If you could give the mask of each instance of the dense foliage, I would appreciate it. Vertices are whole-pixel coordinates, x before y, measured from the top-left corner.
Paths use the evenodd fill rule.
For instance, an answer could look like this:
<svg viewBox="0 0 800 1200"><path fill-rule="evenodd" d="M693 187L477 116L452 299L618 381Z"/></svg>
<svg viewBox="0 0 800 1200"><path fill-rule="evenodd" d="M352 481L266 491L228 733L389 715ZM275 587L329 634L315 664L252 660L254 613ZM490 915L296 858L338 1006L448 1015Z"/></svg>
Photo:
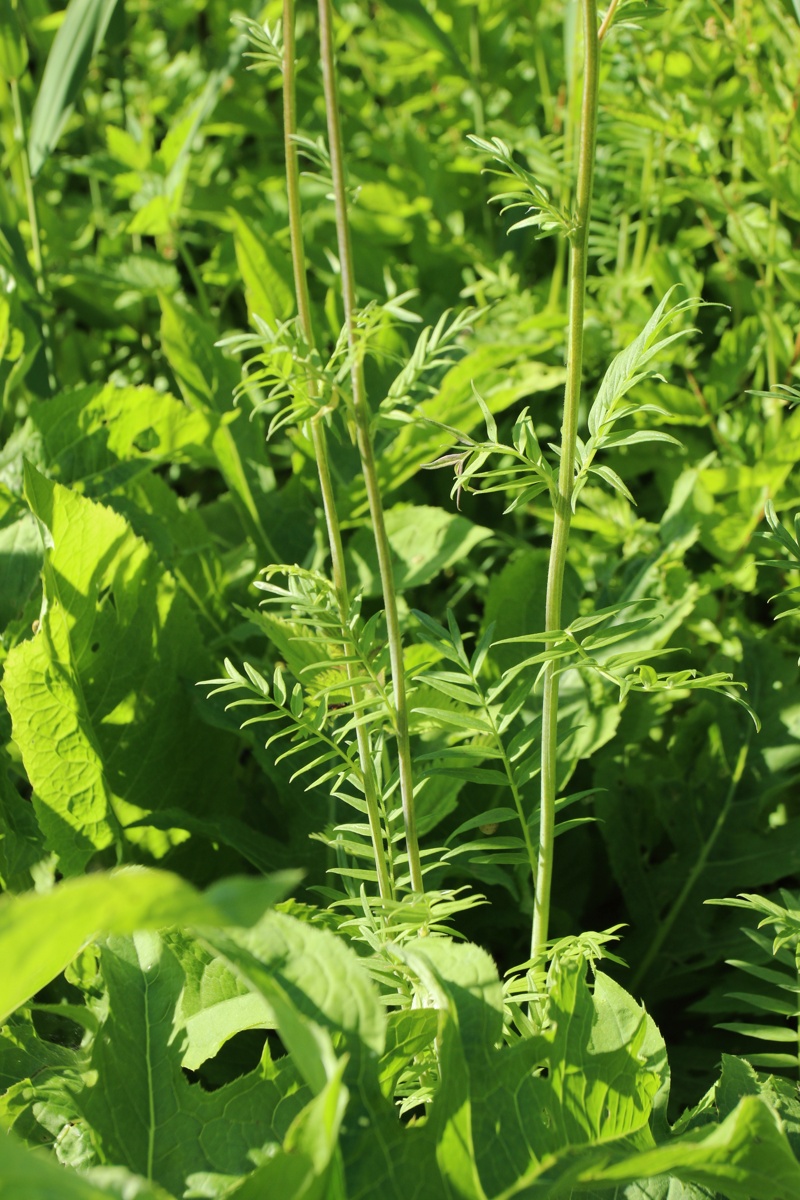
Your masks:
<svg viewBox="0 0 800 1200"><path fill-rule="evenodd" d="M800 400L800 8L797 0L615 0L598 13L593 0L339 0L233 9L225 0L69 0L0 0L0 112L5 150L0 196L0 988L0 1192L7 1200L202 1197L598 1200L789 1200L800 1195L800 861L798 640Z"/></svg>

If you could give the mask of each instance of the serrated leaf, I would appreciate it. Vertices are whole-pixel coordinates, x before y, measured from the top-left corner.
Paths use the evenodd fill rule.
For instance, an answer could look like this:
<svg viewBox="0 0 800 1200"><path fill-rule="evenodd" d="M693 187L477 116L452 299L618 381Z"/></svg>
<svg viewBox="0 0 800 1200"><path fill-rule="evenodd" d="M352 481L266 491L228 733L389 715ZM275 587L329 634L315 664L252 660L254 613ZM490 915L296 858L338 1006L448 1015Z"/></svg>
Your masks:
<svg viewBox="0 0 800 1200"><path fill-rule="evenodd" d="M220 426L219 418L191 410L172 396L149 387L118 387L108 384L103 386L88 385L31 406L30 421L41 437L43 455L51 478L71 486L80 485L90 496L101 498L156 464L163 462L192 461L207 468L216 464L211 442Z"/></svg>
<svg viewBox="0 0 800 1200"><path fill-rule="evenodd" d="M358 1078L364 1064L382 1053L385 1036L385 1017L377 995L353 951L332 934L281 914L270 914L249 932L230 936L210 933L206 939L267 1001L274 1010L282 1036L291 1049L306 1080L318 1094L326 1082L326 1064L312 1033L316 1026L343 1034L352 1058L345 1079ZM308 1024L304 1029L301 1015Z"/></svg>
<svg viewBox="0 0 800 1200"><path fill-rule="evenodd" d="M256 1070L210 1093L190 1083L181 1070L181 1044L174 1036L174 1013L184 982L182 967L157 933L138 933L129 938L111 937L101 947L101 970L108 992L108 1012L90 1058L94 1081L78 1097L80 1112L89 1124L103 1157L158 1182L175 1196L184 1193L189 1176L203 1172L234 1176L248 1172L253 1154L269 1142L282 1142L290 1123L311 1097L299 1084L296 1070L287 1059L273 1065L267 1056Z"/></svg>
<svg viewBox="0 0 800 1200"><path fill-rule="evenodd" d="M45 479L33 467L26 467L26 499L54 542L45 560L45 608L38 635L14 648L8 656L3 685L17 743L34 790L34 807L49 848L59 853L62 874L77 874L96 851L125 840L124 827L157 805L196 808L198 795L223 796L235 749L222 733L202 724L186 694L208 663L200 634L184 594L150 549L116 513ZM157 855L169 846L168 835L138 833Z"/></svg>
<svg viewBox="0 0 800 1200"><path fill-rule="evenodd" d="M800 1166L794 1157L775 1113L760 1098L749 1096L741 1100L736 1109L717 1127L701 1128L672 1145L667 1144L632 1156L617 1165L583 1172L582 1181L620 1183L636 1178L671 1173L714 1190L721 1190L731 1200L791 1200L800 1186Z"/></svg>

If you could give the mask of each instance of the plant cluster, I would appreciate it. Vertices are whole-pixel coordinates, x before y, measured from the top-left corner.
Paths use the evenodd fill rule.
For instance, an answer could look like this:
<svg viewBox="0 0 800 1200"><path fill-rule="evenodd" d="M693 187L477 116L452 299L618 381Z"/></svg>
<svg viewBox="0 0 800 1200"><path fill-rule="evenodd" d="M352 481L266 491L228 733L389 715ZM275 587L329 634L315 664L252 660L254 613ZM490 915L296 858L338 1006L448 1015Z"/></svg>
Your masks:
<svg viewBox="0 0 800 1200"><path fill-rule="evenodd" d="M790 1200L800 1194L800 866L798 646L798 496L800 149L797 0L682 0L667 12L649 0L384 0L372 6L275 0L233 15L225 2L74 0L55 14L41 0L0 0L0 115L8 145L0 191L0 670L0 1021L0 1190L12 1200L65 1197L489 1200Z"/></svg>

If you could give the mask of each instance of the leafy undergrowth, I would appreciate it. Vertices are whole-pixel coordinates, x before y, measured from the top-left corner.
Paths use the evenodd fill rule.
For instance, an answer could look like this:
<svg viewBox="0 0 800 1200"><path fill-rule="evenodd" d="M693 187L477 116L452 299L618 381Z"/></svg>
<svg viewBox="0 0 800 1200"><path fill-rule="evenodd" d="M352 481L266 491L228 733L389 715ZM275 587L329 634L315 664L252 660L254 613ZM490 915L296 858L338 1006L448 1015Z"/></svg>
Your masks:
<svg viewBox="0 0 800 1200"><path fill-rule="evenodd" d="M31 1144L52 1143L57 1162L79 1169L67 1186L75 1196L346 1196L587 1197L632 1183L628 1195L704 1196L706 1187L751 1200L788 1200L800 1185L800 1171L783 1130L796 1125L798 1106L792 1090L758 1077L741 1059L727 1060L716 1088L671 1131L666 1119L670 1081L665 1044L653 1020L616 982L590 965L591 949L575 942L552 957L533 1035L503 1038L508 1011L492 957L477 946L433 936L361 956L330 930L268 906L293 879L229 882L200 893L169 873L133 867L61 884L48 893L9 899L1 912L0 947L9 970L0 997L8 1023L0 1045L5 1124ZM276 1029L285 1052L274 1058L267 1042L254 1070L210 1090L188 1081L236 1032L263 1025ZM59 1189L59 1168L4 1139L1 1164L9 1194L48 1195ZM421 1061L433 1099L424 1118L401 1119L392 1098L399 1079ZM59 1004L22 1003L69 960L70 1001ZM384 986L390 971L406 985L400 995ZM91 942L98 913L110 933ZM59 1018L46 1035L42 1017ZM158 933L166 925L181 926L181 932Z"/></svg>
<svg viewBox="0 0 800 1200"><path fill-rule="evenodd" d="M227 2L72 0L63 13L38 0L0 0L0 115L7 148L0 199L0 944L0 1193L9 1200L61 1197L490 1200L795 1200L800 1194L800 872L797 463L800 459L800 124L797 120L798 2L616 1L597 13L591 0L392 0L319 6L270 3L233 15Z"/></svg>

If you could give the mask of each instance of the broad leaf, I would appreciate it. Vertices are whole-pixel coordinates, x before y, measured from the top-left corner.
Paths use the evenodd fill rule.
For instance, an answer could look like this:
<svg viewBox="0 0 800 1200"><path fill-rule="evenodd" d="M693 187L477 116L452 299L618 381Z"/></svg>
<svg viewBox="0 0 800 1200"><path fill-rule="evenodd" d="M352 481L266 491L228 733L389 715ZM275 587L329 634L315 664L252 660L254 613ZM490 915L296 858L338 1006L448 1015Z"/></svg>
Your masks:
<svg viewBox="0 0 800 1200"><path fill-rule="evenodd" d="M216 460L210 444L221 422L216 415L193 411L174 397L149 387L119 387L107 385L82 387L33 406L30 419L41 440L41 457L53 479L73 487L78 485L90 495L100 498L161 462L191 461L200 466L213 466Z"/></svg>
<svg viewBox="0 0 800 1200"><path fill-rule="evenodd" d="M472 549L491 536L490 529L472 523L465 518L433 507L403 504L392 507L386 511L386 525L393 556L395 586L399 592L428 583L456 562L464 559ZM360 530L350 542L349 550L355 560L358 579L365 594L371 596L380 594L380 580L374 539L370 530Z"/></svg>
<svg viewBox="0 0 800 1200"><path fill-rule="evenodd" d="M139 933L130 938L111 938L101 948L100 965L108 993L108 1014L94 1043L91 1064L94 1082L78 1096L80 1111L92 1130L102 1156L156 1181L176 1195L182 1195L193 1175L238 1176L250 1170L255 1157L272 1143L281 1143L290 1125L310 1096L299 1084L296 1070L288 1058L273 1064L267 1051L257 1070L210 1093L189 1082L181 1071L181 1044L174 1027L174 1011L185 980L181 966L156 933Z"/></svg>
<svg viewBox="0 0 800 1200"><path fill-rule="evenodd" d="M96 873L60 884L50 891L0 899L0 960L5 964L0 985L0 1020L5 1018L63 970L93 936L101 932L127 933L176 925L223 926L252 923L297 882L296 874L286 873L262 880L252 879L231 880L216 884L204 896L174 874L137 867L106 873Z"/></svg>
<svg viewBox="0 0 800 1200"><path fill-rule="evenodd" d="M53 538L45 563L45 611L38 634L9 654L3 685L17 743L34 790L36 814L50 847L59 854L62 874L77 874L97 850L125 843L122 827L152 808L176 806L202 811L225 795L234 743L203 725L188 699L195 681L205 676L209 664L187 599L147 545L134 535L121 516L52 483L30 467L25 473L28 504ZM146 834L151 851L162 854L168 844L167 835Z"/></svg>
<svg viewBox="0 0 800 1200"><path fill-rule="evenodd" d="M258 316L269 326L286 319L294 312L294 300L291 282L291 270L283 253L274 242L268 243L258 237L239 212L232 209L229 214L233 225L237 262L244 281L248 310L251 317Z"/></svg>

